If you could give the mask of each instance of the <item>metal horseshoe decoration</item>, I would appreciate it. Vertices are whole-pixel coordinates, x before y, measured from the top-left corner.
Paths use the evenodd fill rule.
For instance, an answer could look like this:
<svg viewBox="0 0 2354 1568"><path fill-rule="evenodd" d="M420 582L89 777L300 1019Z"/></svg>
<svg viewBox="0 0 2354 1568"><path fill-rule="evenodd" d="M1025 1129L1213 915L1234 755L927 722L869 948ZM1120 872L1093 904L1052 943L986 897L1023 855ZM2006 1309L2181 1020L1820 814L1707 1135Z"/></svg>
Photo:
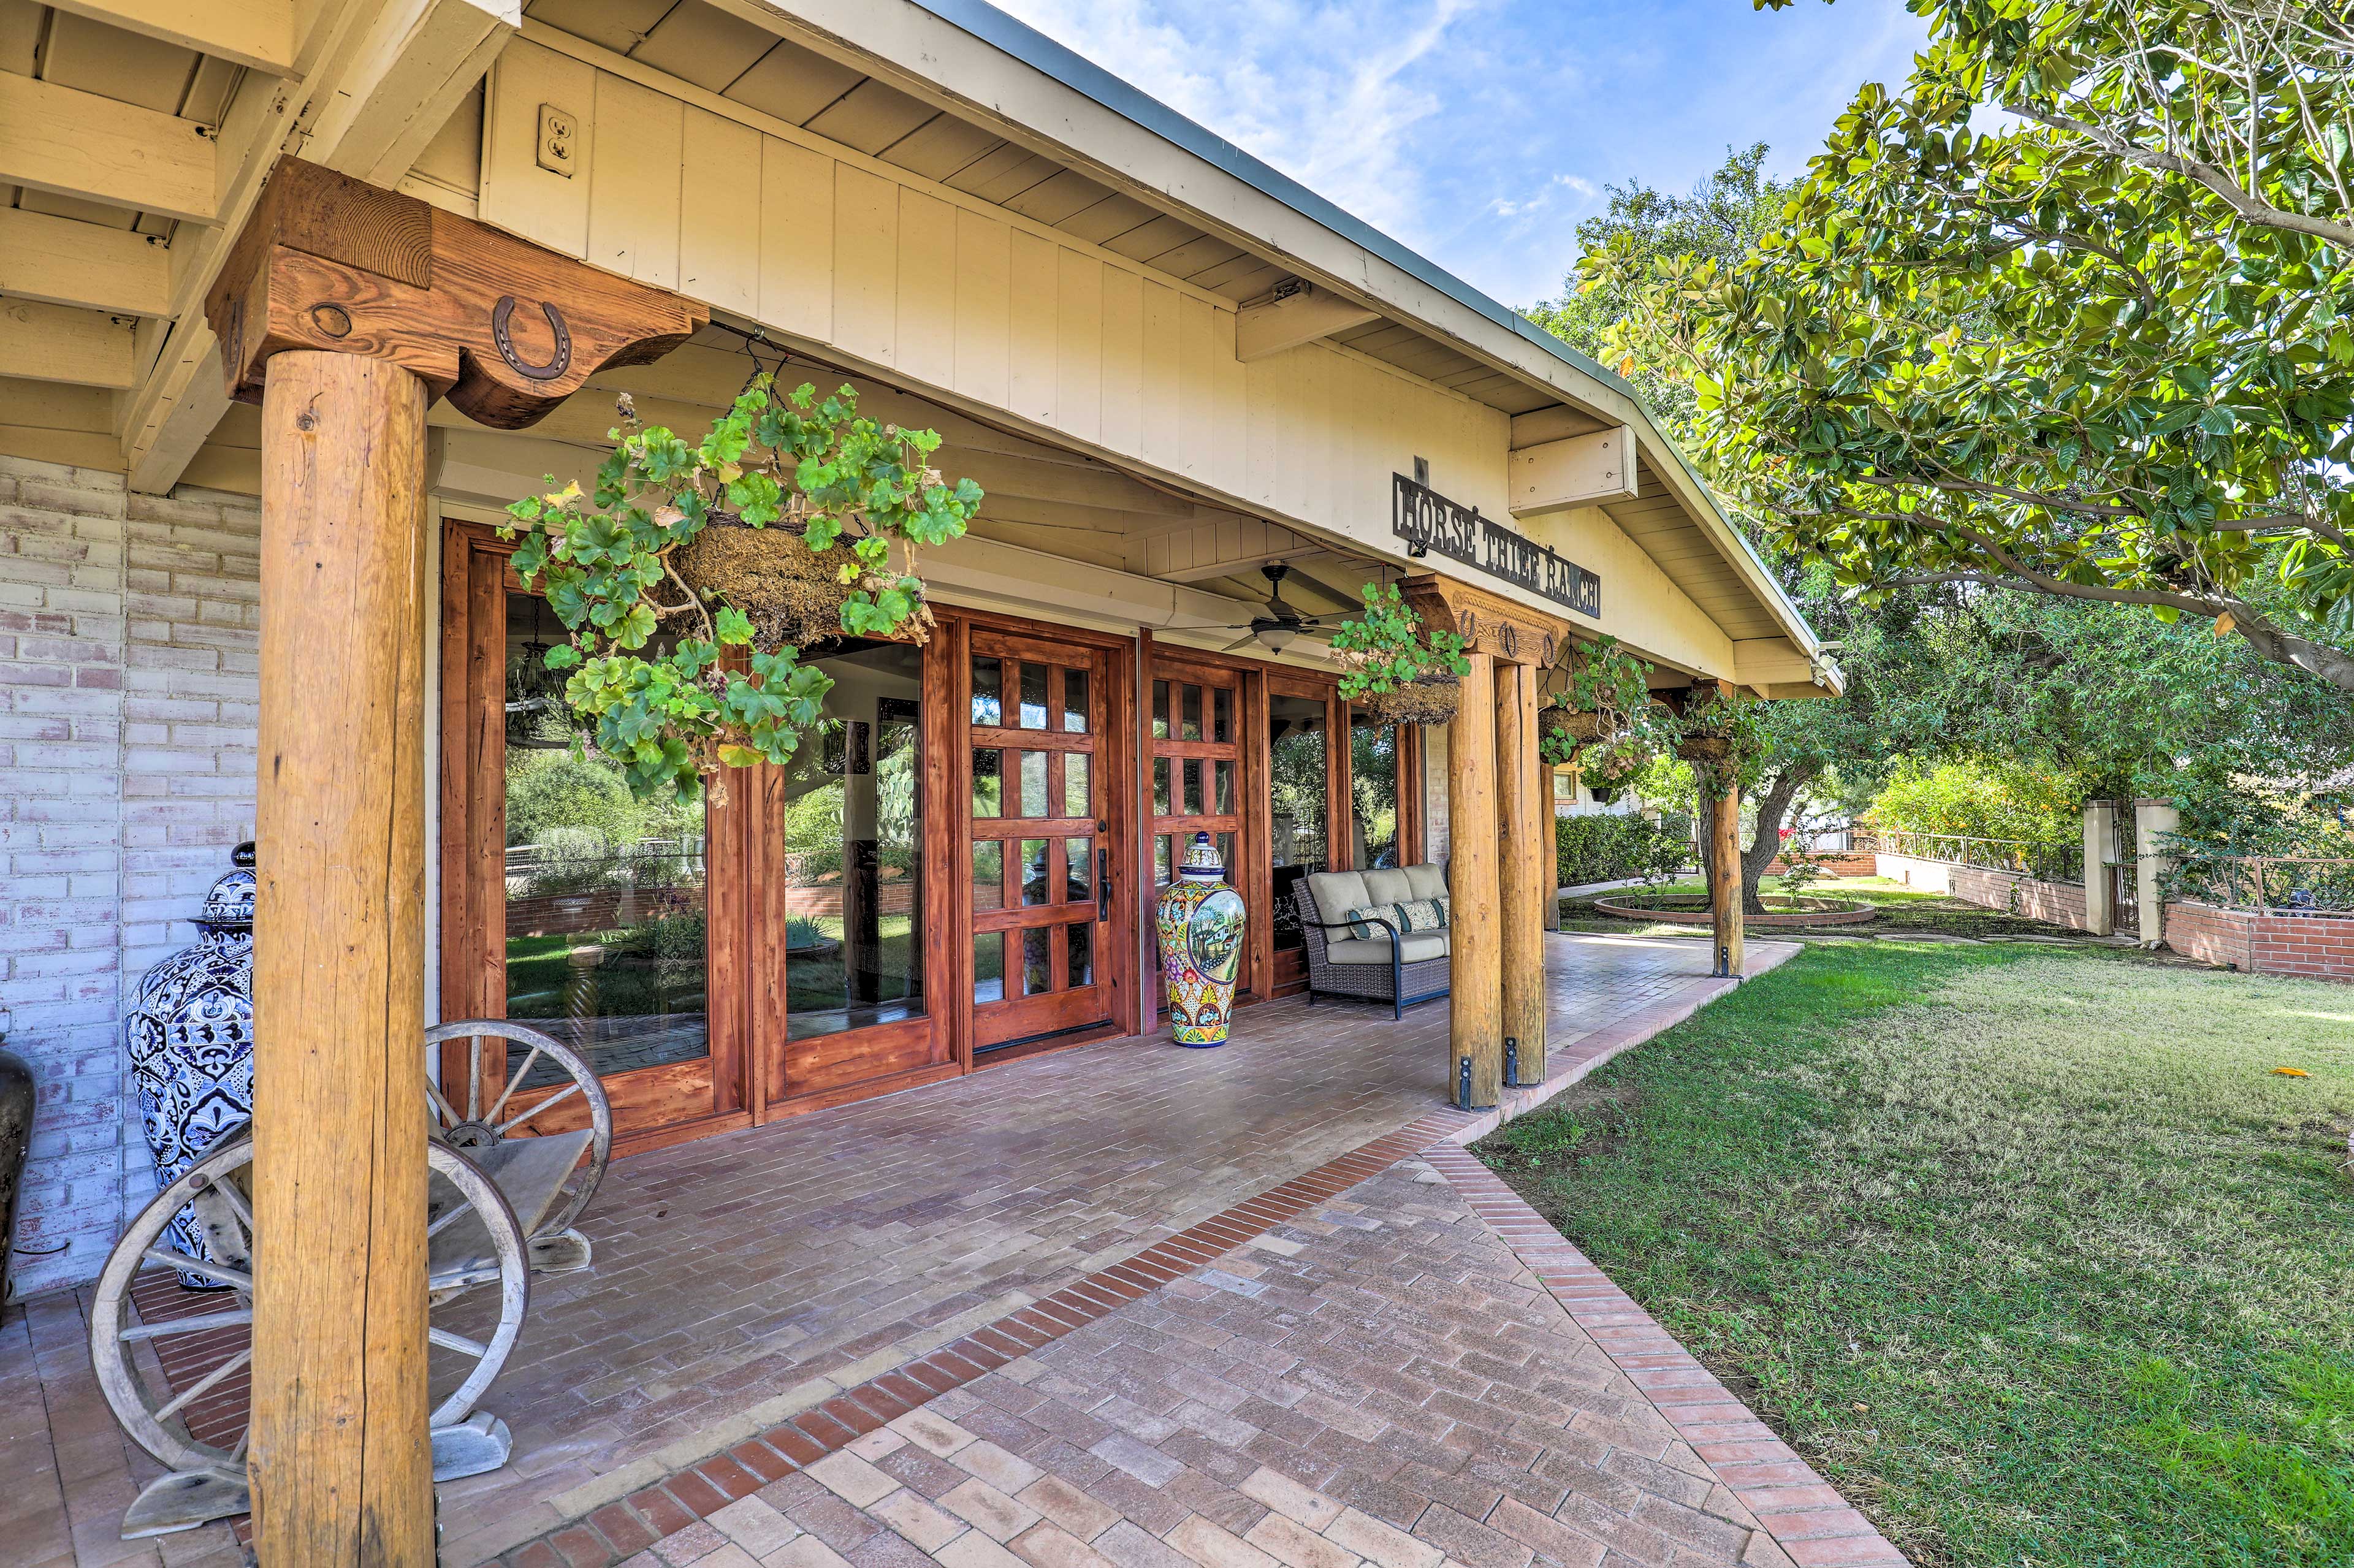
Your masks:
<svg viewBox="0 0 2354 1568"><path fill-rule="evenodd" d="M553 303L543 302L540 306L555 339L551 358L544 365L529 364L518 354L512 340L511 318L517 302L514 295L501 296L494 308L492 325L494 344L504 361L517 373L535 381L550 381L562 377L568 369L572 355L571 338L562 314Z"/></svg>

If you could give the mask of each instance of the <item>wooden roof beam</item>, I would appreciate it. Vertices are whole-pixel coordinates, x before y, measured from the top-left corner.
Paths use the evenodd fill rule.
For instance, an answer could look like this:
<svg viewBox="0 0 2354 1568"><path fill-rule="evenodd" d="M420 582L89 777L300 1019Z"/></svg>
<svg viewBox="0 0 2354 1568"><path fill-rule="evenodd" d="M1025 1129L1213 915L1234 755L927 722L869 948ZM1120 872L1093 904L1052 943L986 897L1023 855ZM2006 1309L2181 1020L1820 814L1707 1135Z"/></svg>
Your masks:
<svg viewBox="0 0 2354 1568"><path fill-rule="evenodd" d="M1575 507L1637 499L1638 477L1634 433L1629 427L1616 426L1516 450L1511 454L1511 513L1517 518L1532 518Z"/></svg>
<svg viewBox="0 0 2354 1568"><path fill-rule="evenodd" d="M161 238L27 210L0 208L0 295L142 317L169 315L169 252Z"/></svg>
<svg viewBox="0 0 2354 1568"><path fill-rule="evenodd" d="M138 211L211 225L218 217L215 149L206 126L191 121L27 76L0 72L0 185L10 183Z"/></svg>
<svg viewBox="0 0 2354 1568"><path fill-rule="evenodd" d="M79 15L143 36L157 38L229 62L278 77L292 74L296 31L293 0L47 0L55 9Z"/></svg>
<svg viewBox="0 0 2354 1568"><path fill-rule="evenodd" d="M32 301L0 299L0 376L117 389L129 388L135 382L133 327L129 319Z"/></svg>
<svg viewBox="0 0 2354 1568"><path fill-rule="evenodd" d="M1304 281L1294 281L1265 302L1243 306L1236 316L1236 359L1248 363L1379 320L1381 313Z"/></svg>

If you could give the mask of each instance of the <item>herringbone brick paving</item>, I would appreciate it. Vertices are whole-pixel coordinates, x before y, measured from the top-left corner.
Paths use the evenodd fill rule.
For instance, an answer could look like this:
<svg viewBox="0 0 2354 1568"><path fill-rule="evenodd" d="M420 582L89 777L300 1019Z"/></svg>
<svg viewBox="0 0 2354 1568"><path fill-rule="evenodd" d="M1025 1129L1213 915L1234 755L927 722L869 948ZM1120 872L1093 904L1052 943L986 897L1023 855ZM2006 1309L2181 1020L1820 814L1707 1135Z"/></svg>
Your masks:
<svg viewBox="0 0 2354 1568"><path fill-rule="evenodd" d="M1865 1545L1861 1537L1805 1537L1791 1556L1638 1385L1429 1162L1407 1160L1173 1282L862 1436L844 1449L749 1489L701 1520L658 1535L631 1510L614 1518L619 1542L590 1527L512 1553L514 1568L609 1563L628 1551L626 1568L1784 1568L1792 1563L1903 1563L1873 1535L1874 1552L1815 1552Z"/></svg>

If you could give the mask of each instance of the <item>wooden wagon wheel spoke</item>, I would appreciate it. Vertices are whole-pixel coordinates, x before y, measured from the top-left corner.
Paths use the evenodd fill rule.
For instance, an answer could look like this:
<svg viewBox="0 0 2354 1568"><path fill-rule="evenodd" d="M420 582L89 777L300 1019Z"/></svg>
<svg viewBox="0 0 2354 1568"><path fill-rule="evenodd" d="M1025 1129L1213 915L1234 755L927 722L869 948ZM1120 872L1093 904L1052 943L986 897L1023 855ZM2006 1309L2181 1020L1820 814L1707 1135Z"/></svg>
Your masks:
<svg viewBox="0 0 2354 1568"><path fill-rule="evenodd" d="M223 1200L239 1221L247 1239L250 1239L254 1223L253 1213L243 1194L233 1181L223 1180L207 1184L204 1191L217 1192Z"/></svg>
<svg viewBox="0 0 2354 1568"><path fill-rule="evenodd" d="M429 1224L427 1230L428 1242L459 1218L473 1210L473 1204L471 1200L461 1199L460 1202Z"/></svg>
<svg viewBox="0 0 2354 1568"><path fill-rule="evenodd" d="M425 1085L429 1103L445 1128L458 1125L463 1119L432 1078L427 1077Z"/></svg>
<svg viewBox="0 0 2354 1568"><path fill-rule="evenodd" d="M535 1237L556 1237L568 1230L594 1196L610 1158L613 1125L610 1104L594 1068L573 1044L524 1022L495 1019L451 1021L426 1031L429 1091L451 1119L445 1123L443 1143L459 1151L476 1155L513 1136L535 1136L534 1121L578 1097L585 1098L590 1141L579 1168L565 1181L557 1202L539 1220ZM525 1081L552 1060L570 1081L520 1111L514 1105L531 1086ZM454 1051L463 1043L468 1086L461 1097L449 1073L436 1085L434 1067L444 1051ZM501 1054L495 1080L486 1091L484 1053L494 1046L504 1052L511 1044L523 1047L520 1065L510 1070L511 1053ZM494 1095L487 1110L482 1104L488 1095ZM466 1114L456 1114L461 1098Z"/></svg>
<svg viewBox="0 0 2354 1568"><path fill-rule="evenodd" d="M431 1345L460 1351L478 1359L488 1353L489 1346L450 1331L429 1327L429 1340Z"/></svg>
<svg viewBox="0 0 2354 1568"><path fill-rule="evenodd" d="M253 1287L253 1278L248 1274L157 1245L144 1247L142 1255L148 1261L168 1269L197 1275L249 1293Z"/></svg>
<svg viewBox="0 0 2354 1568"><path fill-rule="evenodd" d="M247 1364L253 1353L249 1344L156 1410L154 1414L159 1422L167 1420L192 1401L202 1396L231 1374Z"/></svg>
<svg viewBox="0 0 2354 1568"><path fill-rule="evenodd" d="M494 1121L520 1086L532 1066L543 1054L542 1048L535 1044L526 1054L522 1065L508 1080L502 1093L483 1115L483 1119Z"/></svg>
<svg viewBox="0 0 2354 1568"><path fill-rule="evenodd" d="M581 1092L581 1086L576 1082L562 1090L537 1103L520 1115L497 1127L495 1130L502 1136L536 1117L556 1105Z"/></svg>
<svg viewBox="0 0 2354 1568"><path fill-rule="evenodd" d="M143 1323L123 1329L119 1338L127 1342L142 1342L163 1338L239 1326L250 1327L253 1309L249 1306L239 1308L173 1319Z"/></svg>

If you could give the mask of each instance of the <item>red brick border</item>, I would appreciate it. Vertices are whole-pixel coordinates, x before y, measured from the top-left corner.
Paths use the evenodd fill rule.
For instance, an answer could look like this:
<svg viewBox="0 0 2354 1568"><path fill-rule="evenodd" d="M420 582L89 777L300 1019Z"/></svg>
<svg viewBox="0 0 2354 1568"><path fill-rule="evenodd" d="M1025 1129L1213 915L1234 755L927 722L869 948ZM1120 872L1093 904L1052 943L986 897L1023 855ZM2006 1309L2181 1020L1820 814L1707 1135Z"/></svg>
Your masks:
<svg viewBox="0 0 2354 1568"><path fill-rule="evenodd" d="M1467 1149L1442 1143L1421 1157L1447 1180L1670 1423L1799 1568L1876 1568L1910 1564L1906 1557L1619 1287Z"/></svg>

